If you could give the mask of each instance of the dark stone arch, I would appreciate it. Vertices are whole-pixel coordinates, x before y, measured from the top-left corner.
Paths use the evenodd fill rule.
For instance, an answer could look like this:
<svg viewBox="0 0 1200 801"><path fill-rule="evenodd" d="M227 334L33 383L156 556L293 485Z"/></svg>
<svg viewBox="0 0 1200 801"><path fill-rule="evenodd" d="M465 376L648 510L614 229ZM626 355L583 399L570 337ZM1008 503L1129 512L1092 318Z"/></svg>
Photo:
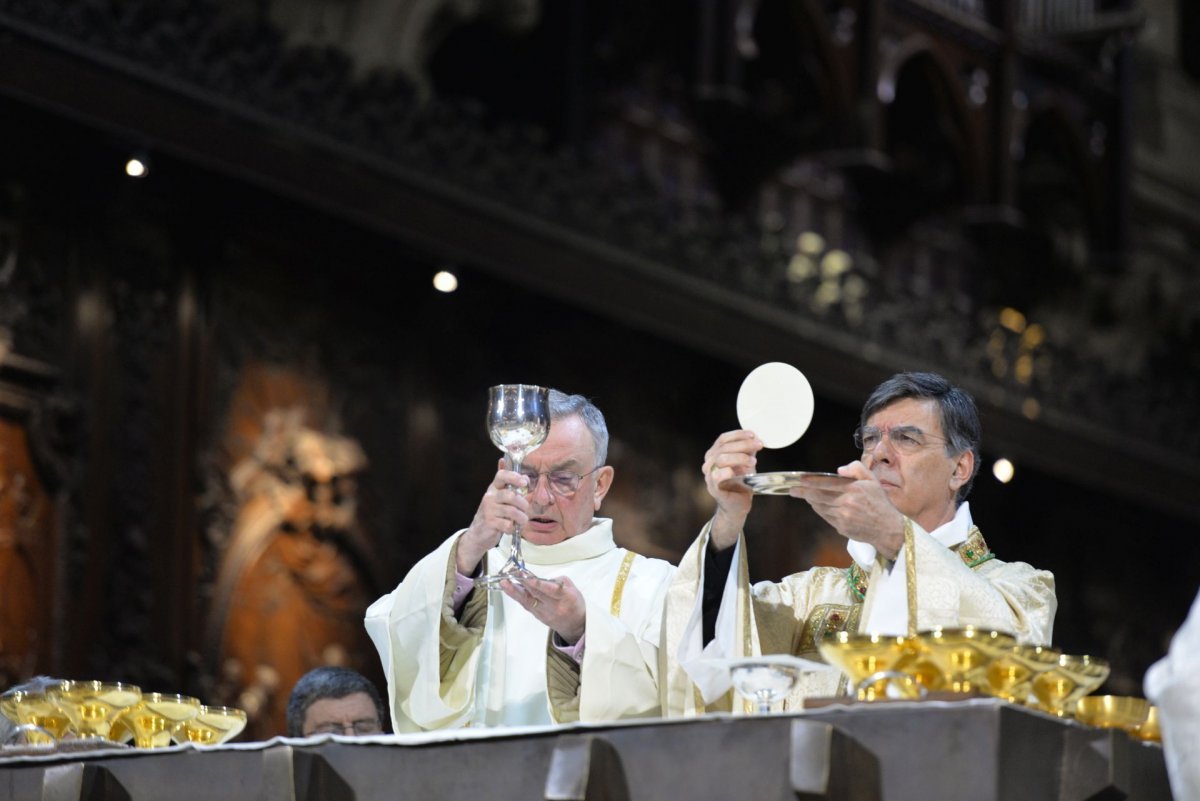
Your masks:
<svg viewBox="0 0 1200 801"><path fill-rule="evenodd" d="M1087 261L1087 255L1097 238L1100 215L1098 177L1091 165L1083 132L1061 107L1050 105L1036 111L1022 134L1021 158L1017 166L1017 204L1029 219L1033 228L1047 238L1057 263L1070 270L1080 270Z"/></svg>
<svg viewBox="0 0 1200 801"><path fill-rule="evenodd" d="M903 216L912 221L966 202L979 193L980 183L978 137L970 120L964 96L951 68L936 51L915 40L898 49L895 59L882 71L879 88L880 98L885 105L883 137L884 151L891 160L897 183L907 196L898 200L910 211Z"/></svg>
<svg viewBox="0 0 1200 801"><path fill-rule="evenodd" d="M1095 260L1092 255L1099 237L1099 177L1089 162L1083 134L1062 107L1047 106L1031 112L1025 125L1015 132L1015 206L1022 222L1019 250L1006 249L995 243L988 249L994 260L989 272L990 298L995 302L1029 310L1065 292L1079 292L1079 281ZM1072 305L1079 309L1079 298Z"/></svg>
<svg viewBox="0 0 1200 801"><path fill-rule="evenodd" d="M720 194L731 207L741 208L751 201L764 181L803 154L820 151L848 137L852 124L850 91L844 69L837 58L831 30L821 9L811 0L742 0L731 8L727 35L731 36L730 59L712 80L698 83L697 111L710 142L712 172Z"/></svg>

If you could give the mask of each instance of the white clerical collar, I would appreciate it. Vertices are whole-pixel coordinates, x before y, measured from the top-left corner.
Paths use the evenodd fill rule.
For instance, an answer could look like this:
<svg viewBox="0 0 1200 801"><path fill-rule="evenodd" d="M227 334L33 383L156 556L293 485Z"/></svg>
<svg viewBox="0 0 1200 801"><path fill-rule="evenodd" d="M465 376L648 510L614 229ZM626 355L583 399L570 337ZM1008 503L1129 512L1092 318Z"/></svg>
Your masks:
<svg viewBox="0 0 1200 801"><path fill-rule="evenodd" d="M968 502L964 501L957 509L955 516L950 520L928 534L936 540L949 548L963 542L967 539L973 524ZM847 549L852 558L863 568L869 570L875 561L876 555L876 548L864 542L853 540L848 540Z"/></svg>
<svg viewBox="0 0 1200 801"><path fill-rule="evenodd" d="M521 545L523 557L527 563L539 565L556 565L593 558L609 551L616 547L613 537L611 518L593 518L591 526L586 530L559 543L548 545L540 545L523 540ZM511 546L511 538L506 535L501 538L501 548L507 551Z"/></svg>
<svg viewBox="0 0 1200 801"><path fill-rule="evenodd" d="M966 541L973 525L968 502L964 501L959 506L953 519L929 534L934 538L947 547L952 547Z"/></svg>

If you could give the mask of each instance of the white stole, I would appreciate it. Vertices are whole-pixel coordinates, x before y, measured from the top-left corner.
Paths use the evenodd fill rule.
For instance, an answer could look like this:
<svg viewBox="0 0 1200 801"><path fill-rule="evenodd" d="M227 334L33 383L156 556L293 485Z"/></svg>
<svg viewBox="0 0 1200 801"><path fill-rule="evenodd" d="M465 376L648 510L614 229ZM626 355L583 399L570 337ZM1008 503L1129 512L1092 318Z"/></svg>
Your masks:
<svg viewBox="0 0 1200 801"><path fill-rule="evenodd" d="M908 634L908 593L906 563L906 545L902 545L893 563L873 572L878 556L876 549L865 542L850 540L847 544L847 550L856 563L870 576L869 594L871 598L865 607L861 633L904 636ZM949 548L966 541L973 525L968 502L963 502L957 509L955 517L928 535ZM920 527L914 522L914 533L921 531Z"/></svg>
<svg viewBox="0 0 1200 801"><path fill-rule="evenodd" d="M547 701L546 680L546 647L550 633L547 626L502 592L489 592L487 621L483 639L485 646L478 663L476 685L479 690L472 723L476 726L552 724ZM609 560L622 558L613 539L611 519L594 517L592 526L584 532L554 545L539 545L522 540L522 555L528 569L540 578L569 577L585 596L611 589L611 577L617 573ZM488 570L493 573L502 566L511 550L511 537L504 535L497 547L488 551ZM595 582L606 578L606 586L597 588ZM509 640L521 647L508 647Z"/></svg>

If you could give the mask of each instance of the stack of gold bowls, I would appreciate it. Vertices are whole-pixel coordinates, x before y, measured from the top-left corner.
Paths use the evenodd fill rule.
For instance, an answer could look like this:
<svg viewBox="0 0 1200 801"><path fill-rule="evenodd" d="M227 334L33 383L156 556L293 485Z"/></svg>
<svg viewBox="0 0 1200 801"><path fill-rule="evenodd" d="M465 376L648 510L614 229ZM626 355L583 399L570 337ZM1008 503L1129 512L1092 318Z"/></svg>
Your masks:
<svg viewBox="0 0 1200 801"><path fill-rule="evenodd" d="M1056 661L1034 676L1031 688L1034 700L1033 705L1045 712L1061 717L1068 717L1074 714L1077 702L1094 691L1107 679L1111 668L1106 661L1085 655L1061 654Z"/></svg>
<svg viewBox="0 0 1200 801"><path fill-rule="evenodd" d="M860 701L873 701L889 697L916 698L922 694L922 688L912 672L905 671L913 665L917 653L910 637L837 632L821 642L818 649L826 661L838 668L848 677L851 687Z"/></svg>
<svg viewBox="0 0 1200 801"><path fill-rule="evenodd" d="M247 720L245 711L229 707L203 705L198 698L170 693L145 693L137 686L119 682L85 681L63 681L51 685L41 692L13 690L0 695L0 713L15 723L25 744L52 746L61 740L79 740L118 744L130 743L139 748L159 748L175 743L220 744L237 736L245 727Z"/></svg>
<svg viewBox="0 0 1200 801"><path fill-rule="evenodd" d="M1012 634L967 626L952 628L939 628L906 637L858 634L839 632L827 637L818 647L823 658L846 674L851 690L858 700L913 699L936 693L941 697L990 695L1018 704L1027 705L1059 717L1074 717L1080 700L1086 698L1108 678L1110 667L1106 661L1091 656L1063 654L1058 648L1018 644ZM1143 722L1148 736L1153 735L1157 719Z"/></svg>

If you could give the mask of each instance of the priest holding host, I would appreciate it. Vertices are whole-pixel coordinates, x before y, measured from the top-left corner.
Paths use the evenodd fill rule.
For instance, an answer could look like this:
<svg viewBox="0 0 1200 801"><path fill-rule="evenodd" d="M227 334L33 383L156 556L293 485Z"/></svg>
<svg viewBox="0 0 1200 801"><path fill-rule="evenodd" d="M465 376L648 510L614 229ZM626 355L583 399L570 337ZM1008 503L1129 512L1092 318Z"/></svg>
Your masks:
<svg viewBox="0 0 1200 801"><path fill-rule="evenodd" d="M665 561L643 557L615 545L612 520L596 516L614 479L614 468L606 464L608 433L602 412L584 397L549 390L549 435L525 459L518 473L507 468L502 458L469 526L453 534L413 567L396 589L368 607L365 624L384 664L393 731L405 732L474 726L534 725L661 715L658 672L664 601L675 568ZM495 574L509 554L514 527L520 525L525 566L537 577L503 582L498 592L475 586L475 577Z"/></svg>
<svg viewBox="0 0 1200 801"><path fill-rule="evenodd" d="M980 422L972 396L932 373L901 373L878 385L864 405L854 440L861 457L837 470L840 477L814 476L789 491L806 502L848 542L850 568L816 566L778 581L749 584L743 527L754 498L740 478L753 473L763 442L752 430L734 430L718 436L702 463L707 489L716 503L715 515L683 557L670 590L664 624L663 706L670 715L733 709L728 661L742 657L781 653L819 661L818 642L837 631L902 635L931 628L972 626L1009 632L1022 643L1049 644L1056 606L1053 575L1025 564L998 559L974 523L967 497L980 464ZM806 697L839 695L846 691L841 672L830 669L804 672L784 706L795 709Z"/></svg>

